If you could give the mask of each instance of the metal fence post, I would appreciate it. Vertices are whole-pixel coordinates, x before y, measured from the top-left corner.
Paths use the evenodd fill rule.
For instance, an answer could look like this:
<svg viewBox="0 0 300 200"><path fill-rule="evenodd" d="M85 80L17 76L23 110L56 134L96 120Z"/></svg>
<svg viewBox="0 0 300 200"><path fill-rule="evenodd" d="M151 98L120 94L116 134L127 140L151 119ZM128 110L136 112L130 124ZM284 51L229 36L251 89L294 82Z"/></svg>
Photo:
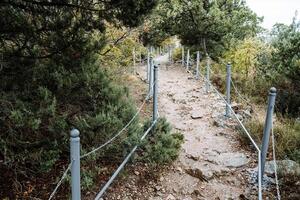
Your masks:
<svg viewBox="0 0 300 200"><path fill-rule="evenodd" d="M80 133L77 129L73 129L70 133L70 158L72 162L71 169L71 188L72 200L80 200L81 198L80 176L80 139L79 135Z"/></svg>
<svg viewBox="0 0 300 200"><path fill-rule="evenodd" d="M207 53L206 55L207 59L206 72L206 80L207 78L206 83L206 93L208 93L210 89L209 80L210 82L209 78L210 80L210 59Z"/></svg>
<svg viewBox="0 0 300 200"><path fill-rule="evenodd" d="M276 88L272 87L271 89L270 87L268 102L267 112L266 116L264 129L263 134L262 144L261 153L261 168L262 173L261 174L263 179L264 170L265 166L265 162L268 149L270 133L272 126L273 113L275 104L276 92Z"/></svg>
<svg viewBox="0 0 300 200"><path fill-rule="evenodd" d="M148 47L147 58L147 81L149 84L150 78L150 51Z"/></svg>
<svg viewBox="0 0 300 200"><path fill-rule="evenodd" d="M154 79L153 84L154 82L153 100L153 120L152 120L153 122L157 120L158 116L158 107L157 109L158 105L158 66L156 65L155 64L153 69L154 75Z"/></svg>
<svg viewBox="0 0 300 200"><path fill-rule="evenodd" d="M149 98L151 98L153 94L153 65L154 63L153 58L154 57L150 56L150 68L149 73L150 71L149 76Z"/></svg>
<svg viewBox="0 0 300 200"><path fill-rule="evenodd" d="M182 66L184 66L184 47L182 47Z"/></svg>
<svg viewBox="0 0 300 200"><path fill-rule="evenodd" d="M186 70L189 70L189 63L190 55L190 51L188 48L187 52L187 56L186 65Z"/></svg>
<svg viewBox="0 0 300 200"><path fill-rule="evenodd" d="M226 104L226 111L225 115L226 117L230 117L230 107L231 101L230 97L231 83L231 63L228 63L226 66L227 73L226 80L226 100L228 104Z"/></svg>
<svg viewBox="0 0 300 200"><path fill-rule="evenodd" d="M199 78L199 72L200 58L200 53L201 52L197 51L197 55L196 68L196 80L200 79Z"/></svg>

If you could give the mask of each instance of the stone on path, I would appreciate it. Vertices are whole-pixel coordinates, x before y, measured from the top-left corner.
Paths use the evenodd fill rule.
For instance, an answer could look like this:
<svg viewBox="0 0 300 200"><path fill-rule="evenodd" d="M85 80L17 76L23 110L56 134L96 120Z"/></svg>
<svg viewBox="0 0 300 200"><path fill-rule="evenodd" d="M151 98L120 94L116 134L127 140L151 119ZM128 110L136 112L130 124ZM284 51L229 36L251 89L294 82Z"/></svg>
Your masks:
<svg viewBox="0 0 300 200"><path fill-rule="evenodd" d="M191 175L191 176L199 179L199 180L208 182L207 178L205 177L201 169L199 168L187 168L186 171L187 174Z"/></svg>
<svg viewBox="0 0 300 200"><path fill-rule="evenodd" d="M249 161L246 155L242 153L221 153L217 158L217 162L224 165L224 166L229 167L241 167L247 164Z"/></svg>
<svg viewBox="0 0 300 200"><path fill-rule="evenodd" d="M204 115L202 114L204 113L198 110L193 110L191 114L191 118L194 119L199 119L203 118Z"/></svg>
<svg viewBox="0 0 300 200"><path fill-rule="evenodd" d="M171 194L169 194L166 199L167 200L176 200L176 198Z"/></svg>

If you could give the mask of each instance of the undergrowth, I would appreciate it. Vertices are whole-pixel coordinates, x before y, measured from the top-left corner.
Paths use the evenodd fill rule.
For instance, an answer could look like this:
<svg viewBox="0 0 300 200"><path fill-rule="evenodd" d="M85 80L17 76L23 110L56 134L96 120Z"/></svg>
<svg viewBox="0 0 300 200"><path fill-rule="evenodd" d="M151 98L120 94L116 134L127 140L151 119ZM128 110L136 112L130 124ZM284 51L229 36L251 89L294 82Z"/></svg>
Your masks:
<svg viewBox="0 0 300 200"><path fill-rule="evenodd" d="M184 138L182 134L178 132L171 133L171 125L167 122L165 118L159 118L159 119L152 132L148 139L144 142L143 142L141 147L142 151L140 159L146 162L148 162L154 165L159 164L167 164L172 162L178 157L180 148ZM149 127L150 121L149 121L144 125L144 131Z"/></svg>
<svg viewBox="0 0 300 200"><path fill-rule="evenodd" d="M274 122L274 130L273 130L275 138L276 150L276 154L279 159L290 159L295 161L300 164L300 123L295 120L281 118ZM255 119L253 119L245 123L246 127L249 131L254 140L261 146L263 134L264 123L259 121ZM249 140L247 136L242 133L241 136L242 141L249 144ZM271 140L270 138L269 152L272 152L271 145Z"/></svg>

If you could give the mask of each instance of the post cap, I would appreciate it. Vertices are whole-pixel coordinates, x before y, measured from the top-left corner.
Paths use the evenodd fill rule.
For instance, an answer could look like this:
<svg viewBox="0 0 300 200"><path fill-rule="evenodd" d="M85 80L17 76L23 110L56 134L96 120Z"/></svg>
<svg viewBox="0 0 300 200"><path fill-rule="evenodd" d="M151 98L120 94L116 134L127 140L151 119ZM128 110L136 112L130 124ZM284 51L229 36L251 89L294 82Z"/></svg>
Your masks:
<svg viewBox="0 0 300 200"><path fill-rule="evenodd" d="M277 91L275 87L271 87L270 89L270 93L276 93Z"/></svg>
<svg viewBox="0 0 300 200"><path fill-rule="evenodd" d="M231 62L228 62L227 65L231 65Z"/></svg>
<svg viewBox="0 0 300 200"><path fill-rule="evenodd" d="M158 66L161 64L155 64L154 67L156 69L158 69Z"/></svg>
<svg viewBox="0 0 300 200"><path fill-rule="evenodd" d="M79 137L80 132L79 131L78 129L72 129L70 133L70 136L74 138Z"/></svg>

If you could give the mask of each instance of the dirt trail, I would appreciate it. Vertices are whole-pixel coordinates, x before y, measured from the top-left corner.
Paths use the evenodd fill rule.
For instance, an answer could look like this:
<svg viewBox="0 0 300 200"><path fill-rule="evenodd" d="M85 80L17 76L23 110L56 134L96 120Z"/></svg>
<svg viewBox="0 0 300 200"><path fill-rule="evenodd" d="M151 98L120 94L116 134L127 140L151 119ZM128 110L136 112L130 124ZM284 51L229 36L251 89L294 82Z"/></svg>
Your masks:
<svg viewBox="0 0 300 200"><path fill-rule="evenodd" d="M256 166L254 155L242 149L239 144L237 132L230 126L236 126L233 120L227 120L224 118L225 104L213 93L206 94L204 84L201 80L195 80L192 74L186 72L182 66L167 66L167 56L161 56L154 61L160 63L159 72L159 112L161 117L165 117L171 124L173 128L181 132L185 138L179 157L170 168L166 169L158 180L150 181L146 183L140 184L141 182L145 182L145 173L138 172L133 175L128 177L115 188L113 195L109 195L108 199L132 199L169 200L224 199L257 199L257 190L249 181L251 176L249 171ZM139 73L142 77L146 77L145 67L139 69Z"/></svg>
<svg viewBox="0 0 300 200"><path fill-rule="evenodd" d="M159 107L160 115L166 117L173 127L183 133L185 137L185 141L178 160L174 164L174 169L163 176L164 181L161 181L161 186L164 190L161 195L151 197L154 199L170 198L183 199L237 199L250 195L249 186L246 169L253 165L251 157L247 152L240 150L237 133L230 128L226 128L215 125L215 121L223 118L224 110L224 105L214 93L206 94L203 82L194 80L192 75L185 72L184 67L172 67L166 68L166 56L161 56L156 61L160 63L159 80ZM231 123L229 121L224 123Z"/></svg>

